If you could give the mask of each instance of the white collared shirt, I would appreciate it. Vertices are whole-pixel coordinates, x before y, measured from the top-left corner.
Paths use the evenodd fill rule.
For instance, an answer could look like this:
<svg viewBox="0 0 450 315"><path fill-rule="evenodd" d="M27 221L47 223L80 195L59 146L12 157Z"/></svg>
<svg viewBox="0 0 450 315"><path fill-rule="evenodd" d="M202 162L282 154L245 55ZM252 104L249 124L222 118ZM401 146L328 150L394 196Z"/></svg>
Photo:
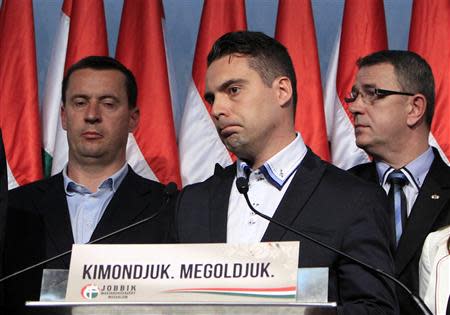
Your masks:
<svg viewBox="0 0 450 315"><path fill-rule="evenodd" d="M410 163L400 169L404 173L408 180L408 183L403 188L407 202L407 216L409 217L413 206L416 200L423 183L434 159L434 154L430 146L427 150ZM395 170L389 165L380 161L375 163L381 187L388 193L390 188L390 184L387 180L389 174Z"/></svg>
<svg viewBox="0 0 450 315"><path fill-rule="evenodd" d="M287 146L267 161L258 169L251 172L249 178L249 187L248 196L254 207L259 211L271 217L273 216L300 164L307 152L307 149L300 134L297 132L297 137ZM231 190L229 201L227 228L227 243L251 243L260 242L267 228L269 222L253 213L249 208L245 200L244 196L239 193L235 185L236 177ZM237 170L237 177L245 176L244 171L246 164L243 160L238 160L236 164Z"/></svg>

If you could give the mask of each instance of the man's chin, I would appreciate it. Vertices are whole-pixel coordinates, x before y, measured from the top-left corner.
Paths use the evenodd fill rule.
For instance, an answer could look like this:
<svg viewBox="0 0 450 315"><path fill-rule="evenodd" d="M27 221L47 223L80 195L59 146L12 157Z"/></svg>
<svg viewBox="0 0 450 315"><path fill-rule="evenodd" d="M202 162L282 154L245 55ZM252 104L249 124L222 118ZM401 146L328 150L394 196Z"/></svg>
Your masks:
<svg viewBox="0 0 450 315"><path fill-rule="evenodd" d="M357 137L355 141L356 146L361 149L364 150L366 150L370 145L370 141L367 139L362 138L364 137Z"/></svg>
<svg viewBox="0 0 450 315"><path fill-rule="evenodd" d="M87 150L80 152L80 156L85 159L90 160L94 160L101 159L105 154L106 153L102 150Z"/></svg>
<svg viewBox="0 0 450 315"><path fill-rule="evenodd" d="M241 142L236 139L228 139L226 140L222 140L227 150L233 153L238 156L239 156L239 152L241 151L243 146Z"/></svg>

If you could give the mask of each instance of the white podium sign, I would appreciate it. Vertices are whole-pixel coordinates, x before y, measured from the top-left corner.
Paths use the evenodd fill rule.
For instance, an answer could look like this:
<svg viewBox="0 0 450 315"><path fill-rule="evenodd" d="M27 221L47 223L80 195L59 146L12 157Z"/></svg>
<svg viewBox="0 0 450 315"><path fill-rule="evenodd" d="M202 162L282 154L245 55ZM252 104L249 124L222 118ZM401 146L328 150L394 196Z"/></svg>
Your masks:
<svg viewBox="0 0 450 315"><path fill-rule="evenodd" d="M131 245L74 245L72 255L66 297L67 302L132 302L167 301L176 302L191 301L218 302L273 301L284 302L295 301L299 246L299 242L273 242L244 245L218 244Z"/></svg>

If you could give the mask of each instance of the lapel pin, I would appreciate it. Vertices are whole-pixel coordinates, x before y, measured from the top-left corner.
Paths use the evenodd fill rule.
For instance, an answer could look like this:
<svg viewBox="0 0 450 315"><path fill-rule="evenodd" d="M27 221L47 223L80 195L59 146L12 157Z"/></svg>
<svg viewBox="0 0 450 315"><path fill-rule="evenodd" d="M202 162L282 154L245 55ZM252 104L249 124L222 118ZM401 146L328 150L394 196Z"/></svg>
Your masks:
<svg viewBox="0 0 450 315"><path fill-rule="evenodd" d="M431 197L431 199L436 200L440 198L441 197L437 194L432 194Z"/></svg>

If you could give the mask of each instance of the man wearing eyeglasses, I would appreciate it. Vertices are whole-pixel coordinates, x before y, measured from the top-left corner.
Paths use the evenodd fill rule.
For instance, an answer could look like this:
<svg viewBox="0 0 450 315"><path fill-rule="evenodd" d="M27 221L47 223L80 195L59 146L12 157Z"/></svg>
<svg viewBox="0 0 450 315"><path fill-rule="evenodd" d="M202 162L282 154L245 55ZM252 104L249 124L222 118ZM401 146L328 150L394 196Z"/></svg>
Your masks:
<svg viewBox="0 0 450 315"><path fill-rule="evenodd" d="M430 67L424 59L415 53L406 51L380 51L357 60L358 71L353 88L345 100L354 118L356 144L374 158L372 162L356 166L349 171L370 181L379 183L389 196L391 223L395 238L392 243L394 247L396 276L415 293L419 292L418 264L424 240L429 233L443 226L450 224L450 169L442 160L437 150L429 145L428 140L434 109L435 92L433 75ZM419 314L409 297L398 291L402 314Z"/></svg>

